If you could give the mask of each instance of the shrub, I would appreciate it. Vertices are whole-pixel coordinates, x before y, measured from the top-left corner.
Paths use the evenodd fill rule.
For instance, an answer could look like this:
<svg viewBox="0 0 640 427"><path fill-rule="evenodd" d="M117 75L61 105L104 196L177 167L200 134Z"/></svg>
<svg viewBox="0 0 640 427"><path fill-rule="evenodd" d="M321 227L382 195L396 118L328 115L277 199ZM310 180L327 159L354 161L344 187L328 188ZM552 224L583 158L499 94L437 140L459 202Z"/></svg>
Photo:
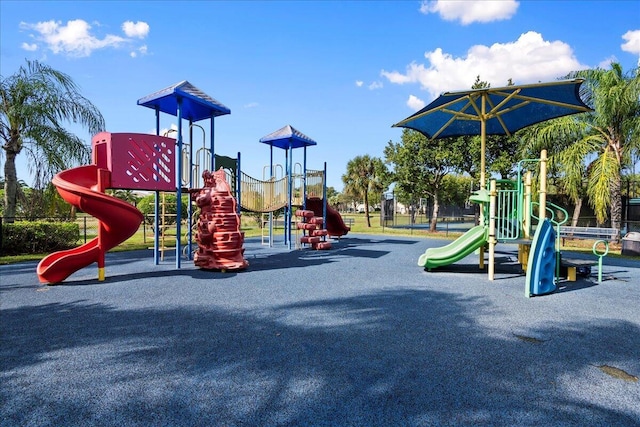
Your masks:
<svg viewBox="0 0 640 427"><path fill-rule="evenodd" d="M75 247L80 237L79 225L74 222L49 222L39 221L33 222L20 221L3 225L2 230L2 255L12 255L36 253L47 253Z"/></svg>

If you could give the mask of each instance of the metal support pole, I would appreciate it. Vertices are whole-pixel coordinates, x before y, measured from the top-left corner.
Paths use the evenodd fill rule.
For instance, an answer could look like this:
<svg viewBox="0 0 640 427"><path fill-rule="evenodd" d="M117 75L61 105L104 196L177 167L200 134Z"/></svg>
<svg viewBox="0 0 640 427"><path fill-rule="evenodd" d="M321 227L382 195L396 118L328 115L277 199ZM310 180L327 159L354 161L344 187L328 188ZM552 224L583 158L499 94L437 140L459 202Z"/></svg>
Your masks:
<svg viewBox="0 0 640 427"><path fill-rule="evenodd" d="M547 150L543 149L541 152L540 165L540 174L539 181L540 179L539 200L539 221L542 222L546 217L546 204L547 182Z"/></svg>
<svg viewBox="0 0 640 427"><path fill-rule="evenodd" d="M214 129L215 131L214 122L214 117L212 114L210 121L210 141L211 163L211 170L213 173L216 169L214 143Z"/></svg>
<svg viewBox="0 0 640 427"><path fill-rule="evenodd" d="M269 247L273 247L273 212L269 212ZM273 158L273 146L274 145L270 144L270 177L273 182L274 173ZM285 213L285 221L286 219L286 211ZM285 166L287 166L287 164L285 161Z"/></svg>
<svg viewBox="0 0 640 427"><path fill-rule="evenodd" d="M490 180L490 194L489 217L489 256L488 279L492 281L494 280L495 266L495 257L496 235L496 229L495 225L496 219L496 203L497 193L495 180Z"/></svg>
<svg viewBox="0 0 640 427"><path fill-rule="evenodd" d="M290 250L292 249L291 240L291 221L292 215L293 181L293 148L290 140L288 152L289 153L288 166L288 205L286 218L286 223L284 228L285 234L285 242Z"/></svg>
<svg viewBox="0 0 640 427"><path fill-rule="evenodd" d="M236 172L235 181L237 204L237 214L240 215L241 213L241 195L242 197L241 188L241 154L242 153L238 152L236 162Z"/></svg>
<svg viewBox="0 0 640 427"><path fill-rule="evenodd" d="M154 200L154 222L155 226L154 231L154 265L158 265L160 261L159 241L160 237L159 228L159 198L160 192L156 189ZM160 112L159 107L155 107L156 119L156 135L160 135Z"/></svg>
<svg viewBox="0 0 640 427"><path fill-rule="evenodd" d="M189 175L188 189L190 190L194 188L193 170L194 169L193 158L193 123L191 119L189 119L189 165L188 167ZM192 259L192 230L193 208L193 204L191 201L191 194L189 193L188 203L187 240L187 259L190 260Z"/></svg>
<svg viewBox="0 0 640 427"><path fill-rule="evenodd" d="M302 201L303 209L306 209L307 189L307 149L306 144L303 148L303 175L302 196Z"/></svg>
<svg viewBox="0 0 640 427"><path fill-rule="evenodd" d="M176 209L176 247L175 256L176 258L175 265L177 269L181 269L181 228L182 188L182 173L183 169L182 152L182 147L183 143L182 138L182 97L177 97L177 120L178 124L177 149L178 157L176 174L177 176L177 186Z"/></svg>
<svg viewBox="0 0 640 427"><path fill-rule="evenodd" d="M323 202L323 225L326 229L327 227L327 208L328 204L327 197L327 187L326 183L327 169L327 164L328 163L324 162L323 171L323 196L322 194Z"/></svg>

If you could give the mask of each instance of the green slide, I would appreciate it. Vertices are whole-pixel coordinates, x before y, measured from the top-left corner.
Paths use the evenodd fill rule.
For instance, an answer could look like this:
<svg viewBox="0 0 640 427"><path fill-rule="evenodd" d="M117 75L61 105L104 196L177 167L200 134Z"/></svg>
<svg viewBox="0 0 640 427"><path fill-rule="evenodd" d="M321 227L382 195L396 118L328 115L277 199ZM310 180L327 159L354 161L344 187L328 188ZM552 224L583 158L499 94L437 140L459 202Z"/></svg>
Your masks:
<svg viewBox="0 0 640 427"><path fill-rule="evenodd" d="M487 231L484 226L479 225L472 228L457 239L446 246L435 248L429 248L419 257L418 264L428 270L439 267L451 264L465 257L483 245L487 242Z"/></svg>

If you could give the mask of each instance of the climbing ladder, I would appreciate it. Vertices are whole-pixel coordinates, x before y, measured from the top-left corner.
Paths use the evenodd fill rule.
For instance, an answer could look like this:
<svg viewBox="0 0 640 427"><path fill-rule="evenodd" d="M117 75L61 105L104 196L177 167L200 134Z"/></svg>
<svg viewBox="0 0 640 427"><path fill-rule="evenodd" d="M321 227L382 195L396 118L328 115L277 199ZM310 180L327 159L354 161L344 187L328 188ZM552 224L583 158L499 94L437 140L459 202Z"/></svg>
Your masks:
<svg viewBox="0 0 640 427"><path fill-rule="evenodd" d="M302 231L303 235L298 238L299 246L306 245L310 245L312 249L321 250L327 250L331 248L331 242L325 241L329 231L323 228L324 223L323 218L315 216L315 212L311 210L297 209L295 215L301 220L296 223L296 229Z"/></svg>

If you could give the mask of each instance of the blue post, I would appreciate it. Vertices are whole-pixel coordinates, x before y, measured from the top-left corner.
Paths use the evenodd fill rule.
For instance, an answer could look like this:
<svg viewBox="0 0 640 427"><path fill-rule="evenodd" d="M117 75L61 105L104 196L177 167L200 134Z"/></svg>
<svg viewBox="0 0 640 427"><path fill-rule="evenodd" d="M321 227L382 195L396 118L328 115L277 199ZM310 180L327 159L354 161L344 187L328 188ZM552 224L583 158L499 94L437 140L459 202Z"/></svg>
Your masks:
<svg viewBox="0 0 640 427"><path fill-rule="evenodd" d="M302 197L303 209L306 209L307 189L307 148L306 144L303 148L303 186Z"/></svg>
<svg viewBox="0 0 640 427"><path fill-rule="evenodd" d="M192 259L192 225L191 227L193 216L193 204L190 198L191 194L189 193L188 209L187 252L187 259L190 260ZM189 119L189 175L188 186L189 190L193 189L193 127L193 123L191 119Z"/></svg>
<svg viewBox="0 0 640 427"><path fill-rule="evenodd" d="M324 163L323 172L323 191L322 195L323 203L323 222L325 229L327 226L327 207L328 203L327 199L326 176L327 165L325 161Z"/></svg>
<svg viewBox="0 0 640 427"><path fill-rule="evenodd" d="M273 247L273 212L269 212L269 247ZM273 146L274 145L270 144L270 175L271 181L274 177L273 172L274 172L273 165ZM285 219L286 217L286 210L285 212ZM287 165L285 161L285 166Z"/></svg>
<svg viewBox="0 0 640 427"><path fill-rule="evenodd" d="M178 127L177 134L178 132L177 141L177 180L176 221L176 268L180 270L181 266L181 207L182 203L181 199L182 193L182 170L183 166L182 155L182 98L178 96L177 101L177 115Z"/></svg>
<svg viewBox="0 0 640 427"><path fill-rule="evenodd" d="M211 163L211 172L214 172L216 169L215 159L214 140L214 117L212 114L210 121L210 141Z"/></svg>
<svg viewBox="0 0 640 427"><path fill-rule="evenodd" d="M237 214L240 215L241 213L241 195L242 197L241 190L241 154L242 153L238 152L236 162L236 169L235 184L237 204Z"/></svg>
<svg viewBox="0 0 640 427"><path fill-rule="evenodd" d="M154 222L155 226L154 235L154 265L159 265L159 258L160 260L159 251L159 191L155 190L154 209ZM156 116L156 134L159 135L160 133L160 112L159 107L156 106L155 110Z"/></svg>
<svg viewBox="0 0 640 427"><path fill-rule="evenodd" d="M293 178L293 151L292 142L290 139L288 153L289 153L288 170L288 189L289 187L288 196L288 202L287 215L285 215L286 224L284 229L285 233L285 242L288 243L288 248L291 249L291 229L292 207Z"/></svg>

